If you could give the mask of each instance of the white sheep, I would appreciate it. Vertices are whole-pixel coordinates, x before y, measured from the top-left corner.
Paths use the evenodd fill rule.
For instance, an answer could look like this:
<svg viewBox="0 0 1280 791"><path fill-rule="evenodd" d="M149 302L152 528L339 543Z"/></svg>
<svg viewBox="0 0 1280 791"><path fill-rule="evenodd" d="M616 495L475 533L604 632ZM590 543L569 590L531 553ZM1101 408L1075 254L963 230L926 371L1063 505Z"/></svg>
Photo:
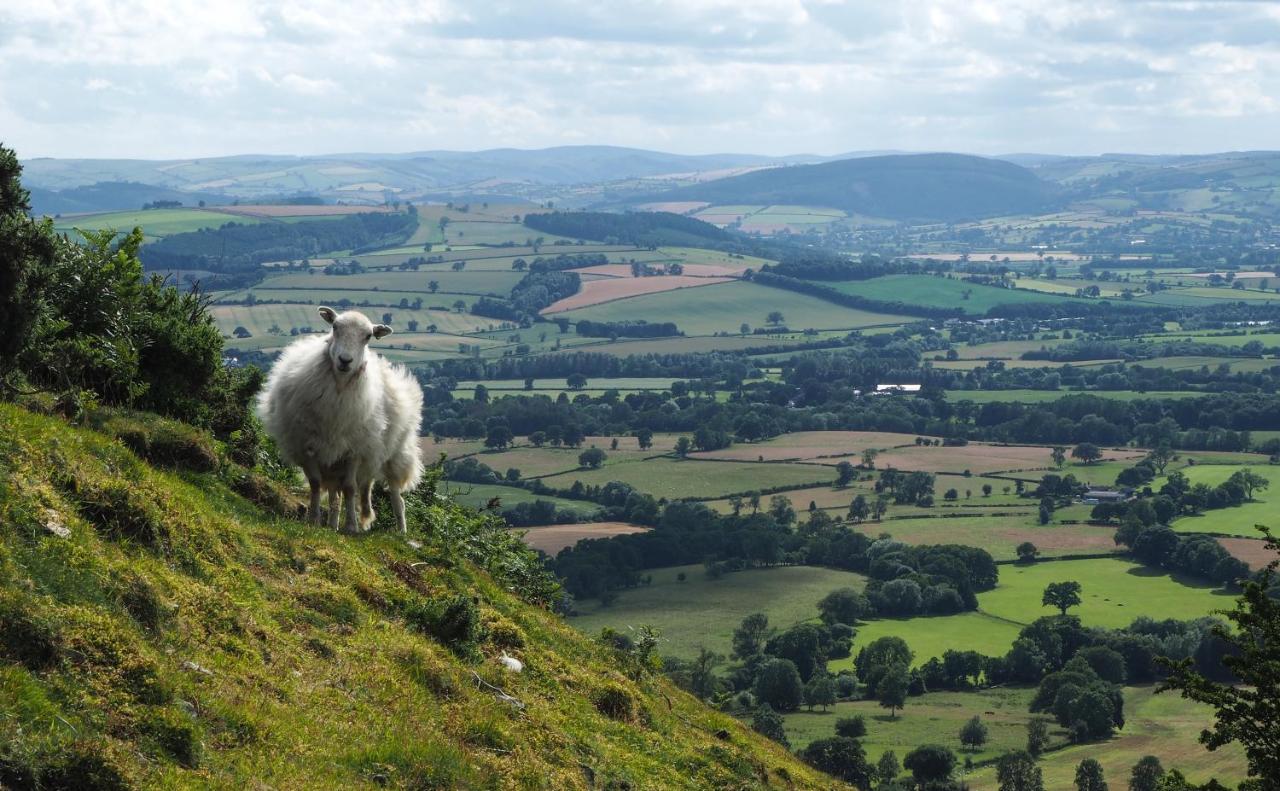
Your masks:
<svg viewBox="0 0 1280 791"><path fill-rule="evenodd" d="M320 490L329 491L330 526L337 527L337 496L340 491L345 500L344 532L365 530L375 517L371 505L372 484L377 479L386 484L400 531L407 531L402 492L417 486L422 472L418 439L423 400L421 388L407 371L368 349L369 341L391 334L391 327L375 324L355 310L338 314L329 307L319 307L320 314L332 327L330 334L309 336L288 345L276 362L258 401L258 414L286 460L301 467L310 485L311 494L307 520L320 524Z"/></svg>

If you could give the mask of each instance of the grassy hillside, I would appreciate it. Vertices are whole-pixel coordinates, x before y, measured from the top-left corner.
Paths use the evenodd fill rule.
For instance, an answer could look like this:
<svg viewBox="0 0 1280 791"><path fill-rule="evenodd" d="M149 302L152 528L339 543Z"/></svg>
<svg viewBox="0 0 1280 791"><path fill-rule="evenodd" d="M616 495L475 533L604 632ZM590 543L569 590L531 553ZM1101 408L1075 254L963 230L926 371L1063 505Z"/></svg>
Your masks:
<svg viewBox="0 0 1280 791"><path fill-rule="evenodd" d="M168 471L149 465L112 437L0 404L0 786L17 788L246 787L301 788L741 788L834 786L781 750L642 669L638 662L576 633L555 616L516 597L514 589L536 598L534 567L497 525L431 496L411 504L412 541L384 530L353 539L273 515L235 493L239 490L286 511L269 482L228 464L211 442L178 425L145 416L115 416L107 424L134 447L186 462ZM493 658L505 649L527 665L522 674L504 672Z"/></svg>
<svg viewBox="0 0 1280 791"><path fill-rule="evenodd" d="M853 213L894 220L947 221L1040 211L1055 204L1057 188L1022 167L1007 162L957 154L924 154L869 157L756 171L737 176L697 184L664 193L657 199L673 201L705 201L715 204L782 204L832 207Z"/></svg>

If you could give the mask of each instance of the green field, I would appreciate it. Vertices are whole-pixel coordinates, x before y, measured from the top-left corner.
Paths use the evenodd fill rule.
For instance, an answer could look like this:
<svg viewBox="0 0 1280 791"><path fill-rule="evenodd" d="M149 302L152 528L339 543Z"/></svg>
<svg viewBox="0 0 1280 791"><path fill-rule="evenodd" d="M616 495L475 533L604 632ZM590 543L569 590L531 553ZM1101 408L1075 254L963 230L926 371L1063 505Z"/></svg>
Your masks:
<svg viewBox="0 0 1280 791"><path fill-rule="evenodd" d="M75 229L92 230L111 229L122 232L129 232L135 227L141 227L148 238L156 238L208 228L216 228L226 223L257 224L262 219L196 208L174 208L116 212L85 215L64 216L54 221L55 230L66 233L73 233Z"/></svg>
<svg viewBox="0 0 1280 791"><path fill-rule="evenodd" d="M787 734L793 748L802 747L815 739L833 736L835 719L861 714L867 720L868 734L862 741L872 763L888 750L893 750L900 761L919 744L936 743L952 748L962 761L969 755L975 763L988 762L1006 751L1025 748L1033 688L1003 688L969 692L934 692L911 698L894 719L874 701L841 702L824 713L803 711L785 715ZM1124 688L1126 725L1110 741L1076 746L1069 743L1065 731L1050 722L1051 748L1040 759L1046 790L1074 789L1074 769L1087 756L1102 762L1110 788L1124 789L1132 766L1145 755L1157 755L1166 768L1177 767L1194 782L1205 782L1212 777L1233 784L1246 777L1242 750L1237 745L1210 752L1197 742L1199 731L1212 723L1211 711L1205 706L1181 699L1174 693L1155 695L1152 685ZM960 726L977 714L989 729L989 741L980 751L969 753L959 742ZM959 772L958 777L976 791L996 791L993 767L982 766L969 773Z"/></svg>
<svg viewBox="0 0 1280 791"><path fill-rule="evenodd" d="M914 651L916 666L959 645L991 656L1006 653L1021 628L1038 618L1058 613L1040 604L1044 588L1051 582L1075 580L1081 583L1083 604L1069 611L1087 626L1122 628L1140 616L1194 618L1231 606L1234 599L1204 584L1181 579L1120 559L1091 559L1040 562L1030 566L1000 565L1000 580L997 588L979 595L979 610L956 615L867 621L858 627L854 650L884 635L901 636ZM853 667L852 657L828 663L832 672Z"/></svg>
<svg viewBox="0 0 1280 791"><path fill-rule="evenodd" d="M1175 693L1154 694L1154 686L1124 687L1126 726L1107 742L1065 746L1044 754L1039 761L1046 789L1073 789L1076 766L1086 757L1100 761L1110 787L1119 791L1126 788L1132 767L1145 755L1156 755L1166 769L1177 768L1193 783L1204 783L1213 778L1232 787L1246 778L1247 771L1242 748L1235 743L1211 752L1198 742L1199 733L1213 723L1212 710L1207 706L1182 699ZM982 767L967 778L973 791L997 791L994 768Z"/></svg>
<svg viewBox="0 0 1280 791"><path fill-rule="evenodd" d="M256 337L268 336L269 329L274 325L283 330L284 336L269 336L273 341L270 345L285 345L291 340L290 333L292 327L311 327L313 331L327 331L327 326L317 312L317 306L292 304L258 304L253 306L233 305L214 305L209 309L223 333L229 335L236 326L243 326ZM397 308L362 308L357 306L352 309L360 310L376 321L380 321L384 312L392 313L391 326L398 331L383 340L382 346L396 346L409 341L414 334L407 331L407 324L411 319L420 322L419 335L430 335L424 331L429 326L435 324L439 333L461 334L502 323L496 320L452 311L428 310L404 310ZM485 346L498 343L482 338L464 338L460 342ZM227 344L239 348L248 348L237 338Z"/></svg>
<svg viewBox="0 0 1280 791"><path fill-rule="evenodd" d="M767 326L766 318L773 311L781 312L788 327L795 329L854 328L910 322L910 317L876 313L848 308L810 296L742 281L669 291L628 298L557 314L570 320L674 322L686 335L710 335L720 331L738 335L743 322L754 328Z"/></svg>
<svg viewBox="0 0 1280 791"><path fill-rule="evenodd" d="M1056 524L1038 525L1038 512L1033 508L1015 512L1013 508L993 505L989 509L997 514L985 514L977 509L948 509L963 512L963 516L943 516L946 512L936 508L932 509L936 515L932 518L894 519L860 524L856 529L873 537L885 532L902 541L915 545L955 543L983 548L999 561L1016 559L1016 546L1028 540L1040 548L1042 557L1115 551L1114 528L1084 524L1066 525ZM891 508L890 516L897 512Z"/></svg>
<svg viewBox="0 0 1280 791"><path fill-rule="evenodd" d="M544 483L554 488L568 488L576 481L592 485L602 485L611 481L628 483L640 491L668 498L715 497L776 486L833 481L836 474L831 467L801 464L748 463L661 458L652 460L621 463L594 470L579 470L543 479Z"/></svg>
<svg viewBox="0 0 1280 791"><path fill-rule="evenodd" d="M569 618L569 625L593 636L607 625L622 631L645 624L656 626L661 633L660 654L683 657L696 655L699 645L726 655L730 652L732 632L746 615L764 611L772 625L784 629L797 623L817 616L816 603L830 591L843 587L863 588L864 578L855 573L815 567L798 566L746 571L727 574L717 580L708 579L701 564L652 570L653 584L625 591L612 606L603 609L596 601L578 603L579 615ZM678 573L686 573L686 582L677 582Z"/></svg>
<svg viewBox="0 0 1280 791"><path fill-rule="evenodd" d="M1076 300L1064 296L1016 289L1006 289L968 282L964 280L924 275L890 275L867 280L823 283L845 293L880 300L904 302L928 307L959 308L970 314L983 314L995 306L1005 304L1056 303Z"/></svg>
<svg viewBox="0 0 1280 791"><path fill-rule="evenodd" d="M1000 566L1000 581L996 589L979 595L980 612L1016 623L1027 624L1039 617L1055 614L1056 610L1041 605L1041 594L1048 583L1073 580L1082 584L1082 604L1069 612L1081 618L1084 625L1116 628L1127 626L1138 616L1195 618L1232 605L1234 598L1207 584L1162 572L1123 559L1089 559L1037 563L1029 566L1010 565Z"/></svg>
<svg viewBox="0 0 1280 791"><path fill-rule="evenodd" d="M1268 479L1271 484L1266 488L1254 492L1254 501L1236 507L1208 510L1198 515L1178 518L1171 524L1174 530L1187 533L1206 532L1256 538L1261 534L1253 528L1259 523L1280 530L1280 467L1255 464L1250 466L1222 465L1199 465L1180 469L1192 483L1204 483L1214 487L1223 482L1238 470L1247 469Z"/></svg>
<svg viewBox="0 0 1280 791"><path fill-rule="evenodd" d="M599 506L588 502L540 495L536 495L524 489L516 487L446 482L441 488L440 492L460 503L476 508L484 508L494 497L499 498L501 506L499 510L505 510L521 503L532 503L536 501L550 501L559 509L573 512L584 518L592 516L599 511Z"/></svg>
<svg viewBox="0 0 1280 791"><path fill-rule="evenodd" d="M249 289L226 293L225 299L243 299L244 292L252 292L261 297L288 299L292 289L300 293L320 292L329 293L338 292L354 301L364 299L375 300L381 292L396 292L395 302L408 293L420 296L428 303L441 297L430 293L429 282L436 281L440 292L506 296L514 285L523 277L522 273L509 270L454 271L446 264L439 269L423 269L417 272L368 272L351 275L325 275L318 272L308 273L288 273L274 276Z"/></svg>

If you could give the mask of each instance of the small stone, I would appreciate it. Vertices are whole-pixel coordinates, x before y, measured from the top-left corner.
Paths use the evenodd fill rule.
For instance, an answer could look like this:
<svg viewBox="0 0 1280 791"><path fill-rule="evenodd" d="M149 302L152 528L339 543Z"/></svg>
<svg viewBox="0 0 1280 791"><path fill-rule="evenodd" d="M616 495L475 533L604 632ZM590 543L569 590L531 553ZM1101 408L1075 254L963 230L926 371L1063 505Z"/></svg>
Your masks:
<svg viewBox="0 0 1280 791"><path fill-rule="evenodd" d="M185 670L208 676L212 676L213 675L212 671L190 660L183 660L181 667Z"/></svg>
<svg viewBox="0 0 1280 791"><path fill-rule="evenodd" d="M46 531L51 534L60 538L69 538L71 535L71 530L65 526L59 514L53 511L46 511L43 526Z"/></svg>
<svg viewBox="0 0 1280 791"><path fill-rule="evenodd" d="M198 715L196 707L190 702L180 698L175 701L178 708L182 710L186 714L195 719Z"/></svg>
<svg viewBox="0 0 1280 791"><path fill-rule="evenodd" d="M407 539L407 543L409 547L415 550L419 550L423 547L422 543L413 539Z"/></svg>

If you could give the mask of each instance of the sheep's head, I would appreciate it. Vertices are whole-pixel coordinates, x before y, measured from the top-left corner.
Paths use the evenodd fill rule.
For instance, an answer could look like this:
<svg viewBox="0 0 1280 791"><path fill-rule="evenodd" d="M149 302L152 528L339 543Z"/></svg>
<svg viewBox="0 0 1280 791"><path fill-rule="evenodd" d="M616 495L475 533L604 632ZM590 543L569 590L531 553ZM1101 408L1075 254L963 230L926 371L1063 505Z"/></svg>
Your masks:
<svg viewBox="0 0 1280 791"><path fill-rule="evenodd" d="M333 370L339 377L352 375L361 371L365 363L365 355L368 344L372 339L385 337L393 331L390 327L380 324L374 325L362 312L350 311L338 314L331 308L323 306L318 309L324 320L331 325L332 331L327 341L327 350Z"/></svg>

